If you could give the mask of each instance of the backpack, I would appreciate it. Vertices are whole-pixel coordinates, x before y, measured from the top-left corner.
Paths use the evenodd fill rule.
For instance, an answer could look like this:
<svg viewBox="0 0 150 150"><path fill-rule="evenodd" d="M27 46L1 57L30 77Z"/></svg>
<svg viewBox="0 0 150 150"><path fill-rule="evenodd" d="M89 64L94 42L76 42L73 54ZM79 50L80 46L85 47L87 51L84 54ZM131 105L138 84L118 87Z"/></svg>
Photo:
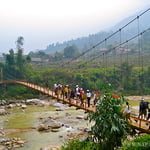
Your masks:
<svg viewBox="0 0 150 150"><path fill-rule="evenodd" d="M147 109L149 108L149 102L144 102L144 108Z"/></svg>
<svg viewBox="0 0 150 150"><path fill-rule="evenodd" d="M140 108L141 110L145 110L145 102L141 101L143 102L140 102Z"/></svg>
<svg viewBox="0 0 150 150"><path fill-rule="evenodd" d="M148 109L148 106L149 102L141 102L140 104L140 108L143 110Z"/></svg>

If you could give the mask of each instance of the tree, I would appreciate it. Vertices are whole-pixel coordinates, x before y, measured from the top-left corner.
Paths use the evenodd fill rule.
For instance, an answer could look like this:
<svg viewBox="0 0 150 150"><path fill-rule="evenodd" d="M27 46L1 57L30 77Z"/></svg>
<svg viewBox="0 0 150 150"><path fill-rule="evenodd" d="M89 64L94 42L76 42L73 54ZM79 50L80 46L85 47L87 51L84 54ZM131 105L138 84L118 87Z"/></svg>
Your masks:
<svg viewBox="0 0 150 150"><path fill-rule="evenodd" d="M79 53L78 48L74 45L70 46L67 46L64 50L64 56L67 58L74 58L79 55Z"/></svg>
<svg viewBox="0 0 150 150"><path fill-rule="evenodd" d="M22 45L23 47L24 42L24 38L21 36L19 36L16 42L16 45L17 49L21 49Z"/></svg>
<svg viewBox="0 0 150 150"><path fill-rule="evenodd" d="M29 55L27 55L26 60L27 63L30 63L31 61L31 56Z"/></svg>
<svg viewBox="0 0 150 150"><path fill-rule="evenodd" d="M5 58L5 63L3 69L3 71L5 75L5 77L11 79L9 78L13 78L13 76L15 73L15 64L16 66L15 57L14 51L15 50L11 49L9 50L9 54L3 54Z"/></svg>
<svg viewBox="0 0 150 150"><path fill-rule="evenodd" d="M115 98L109 89L105 89L107 90L104 90L104 96L99 99L99 103L96 109L96 112L93 113L89 115L90 119L90 121L94 121L95 124L93 125L91 129L93 140L94 142L98 143L99 147L101 148L98 148L103 150L107 149L112 150L116 147L121 145L121 140L126 136L127 124L124 117L123 117L121 109L124 102L124 101L123 97ZM109 87L108 85L107 88Z"/></svg>
<svg viewBox="0 0 150 150"><path fill-rule="evenodd" d="M18 77L21 78L22 78L24 69L24 66L23 65L25 61L23 57L23 51L22 47L24 43L24 39L21 35L20 38L19 36L16 42L16 46L18 50L17 54L16 63L16 64L18 68L17 67L18 73Z"/></svg>
<svg viewBox="0 0 150 150"><path fill-rule="evenodd" d="M15 65L15 61L14 50L12 49L10 49L9 52L10 53L5 55L6 59L6 63L9 68L10 68L10 67Z"/></svg>

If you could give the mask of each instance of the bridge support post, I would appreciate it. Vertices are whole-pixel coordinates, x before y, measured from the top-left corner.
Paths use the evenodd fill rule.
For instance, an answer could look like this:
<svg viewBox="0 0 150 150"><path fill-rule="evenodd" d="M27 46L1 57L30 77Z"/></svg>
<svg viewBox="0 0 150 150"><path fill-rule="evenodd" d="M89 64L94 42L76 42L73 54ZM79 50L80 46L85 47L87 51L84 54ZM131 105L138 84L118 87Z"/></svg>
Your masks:
<svg viewBox="0 0 150 150"><path fill-rule="evenodd" d="M140 118L139 124L139 128L141 128L141 120Z"/></svg>

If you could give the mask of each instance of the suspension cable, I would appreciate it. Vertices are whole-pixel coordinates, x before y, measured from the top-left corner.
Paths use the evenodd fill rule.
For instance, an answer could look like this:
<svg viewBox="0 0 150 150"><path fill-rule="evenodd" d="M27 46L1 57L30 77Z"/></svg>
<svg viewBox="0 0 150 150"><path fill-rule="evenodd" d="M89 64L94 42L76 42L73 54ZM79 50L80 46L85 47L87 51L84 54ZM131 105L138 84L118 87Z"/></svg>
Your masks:
<svg viewBox="0 0 150 150"><path fill-rule="evenodd" d="M150 8L149 8L143 12L133 19L126 24L118 30L113 33L107 37L103 40L94 45L90 48L88 49L78 56L74 58L66 63L62 64L63 67L65 64L69 64L71 62L84 55L92 50L96 47L103 43L110 38L119 32L120 32L120 30L124 29L126 27L137 19L139 19L139 17L140 17L146 13L150 10Z"/></svg>
<svg viewBox="0 0 150 150"><path fill-rule="evenodd" d="M142 96L144 93L144 76L143 75L144 71L143 60L144 62L143 57L143 51L142 53L143 49L143 34L141 34L141 39L140 37L141 41L140 39L141 45L140 43L141 49L141 54L142 52L141 57L141 84Z"/></svg>
<svg viewBox="0 0 150 150"><path fill-rule="evenodd" d="M143 34L149 31L150 29L150 28L147 28L147 29L134 36L127 40L113 47L113 48L106 51L105 54L108 53L112 52L113 50L123 45L124 45L130 41L134 40L135 39L142 34ZM86 63L90 62L96 59L96 58L100 58L99 57L104 55L104 53L103 53L99 55L98 55L95 57L94 57L88 61L86 61Z"/></svg>

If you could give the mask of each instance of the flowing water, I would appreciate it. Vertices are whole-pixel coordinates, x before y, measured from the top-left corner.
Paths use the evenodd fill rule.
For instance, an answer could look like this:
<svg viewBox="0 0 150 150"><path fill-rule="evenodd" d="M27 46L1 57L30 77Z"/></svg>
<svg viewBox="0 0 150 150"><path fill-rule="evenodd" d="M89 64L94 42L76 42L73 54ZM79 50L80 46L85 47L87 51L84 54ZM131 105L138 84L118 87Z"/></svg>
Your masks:
<svg viewBox="0 0 150 150"><path fill-rule="evenodd" d="M0 126L3 127L7 134L6 137L9 138L15 137L20 138L23 140L27 141L24 146L25 147L17 148L17 150L38 150L42 147L51 146L57 146L64 145L62 144L66 141L68 133L71 133L76 132L78 127L88 127L89 125L87 120L82 119L82 121L76 119L77 114L78 115L85 115L83 110L76 110L75 108L71 107L68 109L64 111L56 111L54 107L41 107L33 106L29 105L24 111L23 109L16 107L18 108L10 109L9 112L10 114L4 116L0 116ZM67 120L66 113L69 114L71 119L77 121L72 122L71 125L73 127L70 132L67 128L62 127L59 132L41 132L37 131L37 127L40 123L40 119L38 118L42 117L45 118L51 116L56 116L62 119Z"/></svg>

